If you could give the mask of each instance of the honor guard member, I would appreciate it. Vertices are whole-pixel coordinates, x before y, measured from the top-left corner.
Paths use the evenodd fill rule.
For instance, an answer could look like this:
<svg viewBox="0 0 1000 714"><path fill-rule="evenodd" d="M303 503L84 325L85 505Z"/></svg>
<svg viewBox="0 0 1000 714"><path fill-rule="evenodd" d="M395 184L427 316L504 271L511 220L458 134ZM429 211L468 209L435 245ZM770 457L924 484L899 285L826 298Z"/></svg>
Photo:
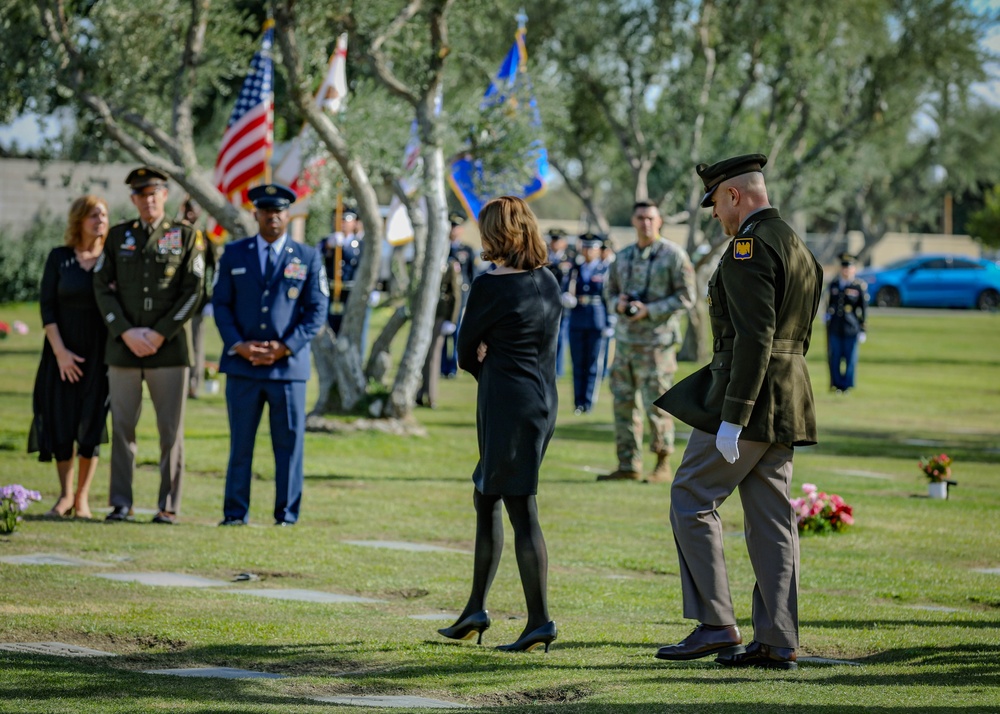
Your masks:
<svg viewBox="0 0 1000 714"><path fill-rule="evenodd" d="M854 387L859 345L866 341L866 315L868 299L867 283L855 277L855 258L848 253L840 255L840 274L831 281L827 293L827 308L824 318L826 324L830 381L830 389L843 394Z"/></svg>
<svg viewBox="0 0 1000 714"><path fill-rule="evenodd" d="M575 414L590 413L596 400L598 387L603 368L603 355L606 348L606 333L612 321L604 301L603 293L609 267L601 258L601 250L605 240L600 236L588 233L579 237L581 262L571 267L566 280L566 289L563 295L563 307L569 310L569 345L573 371Z"/></svg>
<svg viewBox="0 0 1000 714"><path fill-rule="evenodd" d="M364 238L364 232L356 210L352 208L345 208L342 213L341 230L334 232L321 241L319 246L330 269L329 277L332 287L329 323L335 333L339 333L345 307L354 284L355 274L360 261ZM335 258L339 247L340 255L339 263Z"/></svg>
<svg viewBox="0 0 1000 714"><path fill-rule="evenodd" d="M144 381L147 385L156 414L160 443L158 512L152 519L154 523L175 524L180 509L181 489L184 468L183 421L189 379L190 355L185 325L197 308L202 295L205 272L205 241L199 232L183 222L173 222L164 216L168 191L167 176L154 168L144 167L131 171L125 180L140 218L112 226L102 254L94 269L95 296L109 331L105 360L108 366L112 428L111 475L108 522L133 520L133 498L132 485L137 451L136 428L140 416Z"/></svg>
<svg viewBox="0 0 1000 714"><path fill-rule="evenodd" d="M421 385L416 397L417 406L436 407L438 391L438 378L441 372L440 360L443 353L445 340L455 336L460 313L462 290L461 266L455 259L449 258L444 261L441 274L440 291L432 331L432 342L423 366Z"/></svg>
<svg viewBox="0 0 1000 714"><path fill-rule="evenodd" d="M576 264L577 254L570 246L567 234L564 229L556 227L549 230L547 236L549 246L547 267L554 275L562 291L566 291L569 271ZM556 366L557 377L563 377L565 370L565 354L569 340L569 319L568 310L564 309L561 319L557 345Z"/></svg>
<svg viewBox="0 0 1000 714"><path fill-rule="evenodd" d="M464 311L471 285L475 277L476 268L475 259L475 253L472 248L461 240L464 229L465 217L460 213L452 211L449 215L450 228L449 241L450 239L449 258L459 266L459 274L461 286L458 320L455 321L456 327L460 326L461 318ZM441 374L448 378L456 377L458 368L456 349L457 331L444 337L441 349L440 366L439 370Z"/></svg>
<svg viewBox="0 0 1000 714"><path fill-rule="evenodd" d="M733 236L707 286L714 352L711 363L675 385L656 404L694 428L671 490L670 518L680 564L684 617L699 621L695 630L680 643L660 648L657 658L669 660L690 660L712 655L725 666L794 669L798 644L798 583L800 571L797 524L790 502L793 447L816 443L816 424L812 391L805 358L823 289L822 268L802 241L769 203L762 170L767 157L755 153L696 168L706 190L701 206L712 208L726 236ZM716 509L738 488L742 504L746 545L756 579L752 599L753 641L744 648L732 604L724 556L723 525Z"/></svg>
<svg viewBox="0 0 1000 714"><path fill-rule="evenodd" d="M659 234L662 221L657 206L650 201L639 201L633 205L632 224L636 232L636 242L621 249L610 269L605 290L605 300L618 314L615 328L616 350L610 374L618 467L613 473L598 475L598 480L639 480L643 479L642 432L642 415L644 411L650 428L650 449L657 457L657 463L647 482L668 482L671 478L669 455L674 451L674 425L669 415L654 406L653 402L670 387L677 367L676 351L681 339L680 316L693 305L695 291L693 267L685 251Z"/></svg>
<svg viewBox="0 0 1000 714"><path fill-rule="evenodd" d="M275 525L292 525L298 520L302 493L306 387L311 372L310 342L323 325L329 306L329 285L320 251L291 240L287 234L288 208L296 197L293 191L279 184L253 187L247 194L254 205L259 234L230 243L221 259L212 298L216 323L224 344L219 370L226 374L226 396L231 438L223 511L223 526L246 524L249 510L254 444L264 405L268 404L271 440L275 459L275 499L273 511Z"/></svg>

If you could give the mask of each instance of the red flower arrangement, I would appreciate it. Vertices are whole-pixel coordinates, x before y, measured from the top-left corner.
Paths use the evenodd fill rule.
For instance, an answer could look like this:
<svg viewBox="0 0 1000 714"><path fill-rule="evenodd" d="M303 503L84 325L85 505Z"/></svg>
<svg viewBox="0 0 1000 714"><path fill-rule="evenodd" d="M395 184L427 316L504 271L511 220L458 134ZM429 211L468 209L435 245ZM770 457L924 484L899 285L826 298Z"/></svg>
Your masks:
<svg viewBox="0 0 1000 714"><path fill-rule="evenodd" d="M928 459L919 461L918 464L930 482L948 481L951 477L951 466L953 462L952 458L945 454L941 453Z"/></svg>
<svg viewBox="0 0 1000 714"><path fill-rule="evenodd" d="M854 523L853 510L839 495L820 492L814 484L805 483L802 487L805 496L801 498L794 498L789 501L796 513L799 532L810 532L822 534L834 532L841 532Z"/></svg>

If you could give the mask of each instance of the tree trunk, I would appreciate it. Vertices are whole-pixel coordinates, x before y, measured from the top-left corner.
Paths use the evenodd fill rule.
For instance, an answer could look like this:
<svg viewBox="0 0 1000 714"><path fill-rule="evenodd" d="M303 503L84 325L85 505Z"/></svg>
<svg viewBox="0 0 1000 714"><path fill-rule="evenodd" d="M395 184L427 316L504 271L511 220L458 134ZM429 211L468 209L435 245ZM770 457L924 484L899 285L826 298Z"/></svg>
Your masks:
<svg viewBox="0 0 1000 714"><path fill-rule="evenodd" d="M403 419L410 417L415 401L415 396L421 382L423 364L431 344L434 319L440 292L440 267L447 257L449 228L445 179L445 165L443 151L436 138L436 118L425 102L418 111L424 149L424 183L427 188L427 236L426 257L420 268L420 277L412 304L412 323L404 355L399 365L388 407L389 415Z"/></svg>
<svg viewBox="0 0 1000 714"><path fill-rule="evenodd" d="M397 308L372 346L365 370L366 377L370 380L382 382L388 367L391 363L390 350L392 342L399 330L405 325L409 318L409 310L405 305Z"/></svg>

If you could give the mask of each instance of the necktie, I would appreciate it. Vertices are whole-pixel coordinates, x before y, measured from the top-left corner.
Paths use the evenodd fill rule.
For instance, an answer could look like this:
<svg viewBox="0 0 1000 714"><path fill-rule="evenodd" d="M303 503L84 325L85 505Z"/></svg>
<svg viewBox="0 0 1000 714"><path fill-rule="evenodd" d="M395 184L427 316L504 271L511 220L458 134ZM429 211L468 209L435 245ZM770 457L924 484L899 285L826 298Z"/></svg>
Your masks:
<svg viewBox="0 0 1000 714"><path fill-rule="evenodd" d="M264 277L265 283L269 283L274 273L275 265L275 258L273 249L268 246Z"/></svg>

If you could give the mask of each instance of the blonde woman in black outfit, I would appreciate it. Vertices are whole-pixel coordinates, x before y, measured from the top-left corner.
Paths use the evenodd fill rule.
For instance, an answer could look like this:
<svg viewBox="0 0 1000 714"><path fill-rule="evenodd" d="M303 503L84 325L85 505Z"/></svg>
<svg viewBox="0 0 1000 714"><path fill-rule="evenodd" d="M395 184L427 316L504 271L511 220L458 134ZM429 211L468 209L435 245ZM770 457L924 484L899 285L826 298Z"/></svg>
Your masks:
<svg viewBox="0 0 1000 714"><path fill-rule="evenodd" d="M558 283L547 268L547 251L533 214L523 200L507 196L488 201L479 216L484 258L497 266L473 282L458 340L458 364L478 379L477 428L480 456L473 475L477 519L472 593L456 624L438 631L453 640L479 636L491 625L485 603L503 549L502 500L515 534L515 552L528 611L528 622L518 641L497 648L506 651L526 651L543 644L546 652L558 633L547 609L547 553L537 514L536 498L539 469L554 428L558 403L555 370L558 330L562 310Z"/></svg>

